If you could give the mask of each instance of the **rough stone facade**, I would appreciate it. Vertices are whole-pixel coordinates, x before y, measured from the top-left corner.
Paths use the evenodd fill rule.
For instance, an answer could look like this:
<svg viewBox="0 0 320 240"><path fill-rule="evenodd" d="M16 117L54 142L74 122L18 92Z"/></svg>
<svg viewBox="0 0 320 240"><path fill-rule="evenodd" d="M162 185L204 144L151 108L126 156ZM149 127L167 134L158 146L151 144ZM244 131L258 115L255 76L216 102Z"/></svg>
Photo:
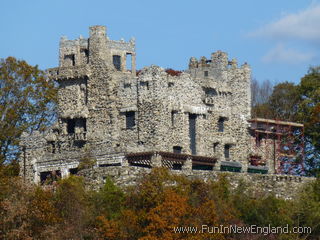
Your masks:
<svg viewBox="0 0 320 240"><path fill-rule="evenodd" d="M251 138L249 128L251 106L250 85L250 68L248 64L238 65L235 59L229 61L226 53L219 51L212 53L210 59L203 57L199 60L193 57L189 60L189 68L179 74L168 74L164 69L153 65L136 72L135 39L126 42L109 40L104 26L92 26L88 40L81 37L73 41L61 37L60 46L59 67L48 70L49 77L59 84L58 101L58 120L54 126L43 134L23 135L21 141L24 151L21 157L21 174L29 181L40 182L50 171L56 171L64 177L76 171L83 155L89 153L96 161L92 174L98 174L101 181L108 172L115 171L120 178L127 175L138 176L139 168L146 172L146 167L161 166L161 160L157 162L154 157L146 159L138 156L136 161L128 161L127 157L129 153L162 152L174 152L190 160L190 174L216 175L221 168L246 172L248 168ZM167 156L166 167L184 170L188 161L182 161L176 156ZM191 156L205 156L197 160Z"/></svg>

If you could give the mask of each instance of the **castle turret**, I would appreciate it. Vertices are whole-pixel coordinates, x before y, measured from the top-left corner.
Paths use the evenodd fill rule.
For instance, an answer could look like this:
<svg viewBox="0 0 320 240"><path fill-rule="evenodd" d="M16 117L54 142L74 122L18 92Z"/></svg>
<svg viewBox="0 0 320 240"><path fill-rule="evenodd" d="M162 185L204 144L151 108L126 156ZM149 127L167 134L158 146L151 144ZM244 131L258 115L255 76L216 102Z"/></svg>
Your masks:
<svg viewBox="0 0 320 240"><path fill-rule="evenodd" d="M90 27L90 36L89 40L90 44L89 55L90 61L104 60L108 62L108 63L112 63L111 62L110 52L107 51L106 40L106 27L104 26L94 26Z"/></svg>

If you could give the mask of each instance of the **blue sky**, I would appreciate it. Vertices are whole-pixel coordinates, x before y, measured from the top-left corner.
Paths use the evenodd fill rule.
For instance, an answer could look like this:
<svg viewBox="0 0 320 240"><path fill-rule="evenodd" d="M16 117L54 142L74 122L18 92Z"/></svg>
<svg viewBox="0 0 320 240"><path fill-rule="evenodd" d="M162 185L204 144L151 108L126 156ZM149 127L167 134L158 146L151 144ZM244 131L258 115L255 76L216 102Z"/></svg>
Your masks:
<svg viewBox="0 0 320 240"><path fill-rule="evenodd" d="M320 2L308 0L270 0L266 1L248 0L237 1L199 0L169 1L137 0L133 1L125 0L112 1L106 0L102 1L68 0L45 1L41 0L9 0L1 2L0 29L1 42L0 47L0 58L12 56L25 60L33 65L37 64L42 69L58 66L58 49L60 37L64 35L73 40L81 35L88 38L88 27L92 25L106 25L108 37L115 40L136 38L137 62L137 69L153 64L166 68L173 68L179 70L186 69L191 55L199 58L203 56L210 57L211 52L219 50L228 52L230 58L237 58L240 65L247 61L251 66L253 77L260 81L268 79L274 82L290 81L298 83L300 79L307 71L310 66L320 65Z"/></svg>

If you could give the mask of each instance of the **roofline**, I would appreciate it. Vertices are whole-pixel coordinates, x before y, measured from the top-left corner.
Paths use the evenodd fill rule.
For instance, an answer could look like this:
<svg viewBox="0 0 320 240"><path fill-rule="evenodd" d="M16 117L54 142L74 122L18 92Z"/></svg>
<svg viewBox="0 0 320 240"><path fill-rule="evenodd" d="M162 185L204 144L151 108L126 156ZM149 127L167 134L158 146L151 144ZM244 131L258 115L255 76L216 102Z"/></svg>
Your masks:
<svg viewBox="0 0 320 240"><path fill-rule="evenodd" d="M285 125L299 127L304 127L304 125L299 123L294 122L290 122L277 120L270 119L258 118L254 118L247 121L252 122L259 122L270 123L280 125Z"/></svg>

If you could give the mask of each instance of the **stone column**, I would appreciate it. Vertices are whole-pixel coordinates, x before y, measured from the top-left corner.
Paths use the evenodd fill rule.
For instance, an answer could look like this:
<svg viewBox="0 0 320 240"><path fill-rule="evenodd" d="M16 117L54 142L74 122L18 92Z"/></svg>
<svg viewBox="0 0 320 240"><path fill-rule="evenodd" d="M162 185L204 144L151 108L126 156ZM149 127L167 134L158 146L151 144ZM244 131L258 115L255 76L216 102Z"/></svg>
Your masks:
<svg viewBox="0 0 320 240"><path fill-rule="evenodd" d="M157 152L153 154L151 158L151 166L154 167L161 167L162 165L162 159L161 154L160 156Z"/></svg>
<svg viewBox="0 0 320 240"><path fill-rule="evenodd" d="M182 170L185 171L192 171L192 158L190 157L188 157L182 166Z"/></svg>
<svg viewBox="0 0 320 240"><path fill-rule="evenodd" d="M132 53L131 58L131 70L133 75L135 76L136 74L136 54L134 53Z"/></svg>
<svg viewBox="0 0 320 240"><path fill-rule="evenodd" d="M69 177L70 173L68 168L67 167L63 167L60 169L61 173L61 178L65 178Z"/></svg>

